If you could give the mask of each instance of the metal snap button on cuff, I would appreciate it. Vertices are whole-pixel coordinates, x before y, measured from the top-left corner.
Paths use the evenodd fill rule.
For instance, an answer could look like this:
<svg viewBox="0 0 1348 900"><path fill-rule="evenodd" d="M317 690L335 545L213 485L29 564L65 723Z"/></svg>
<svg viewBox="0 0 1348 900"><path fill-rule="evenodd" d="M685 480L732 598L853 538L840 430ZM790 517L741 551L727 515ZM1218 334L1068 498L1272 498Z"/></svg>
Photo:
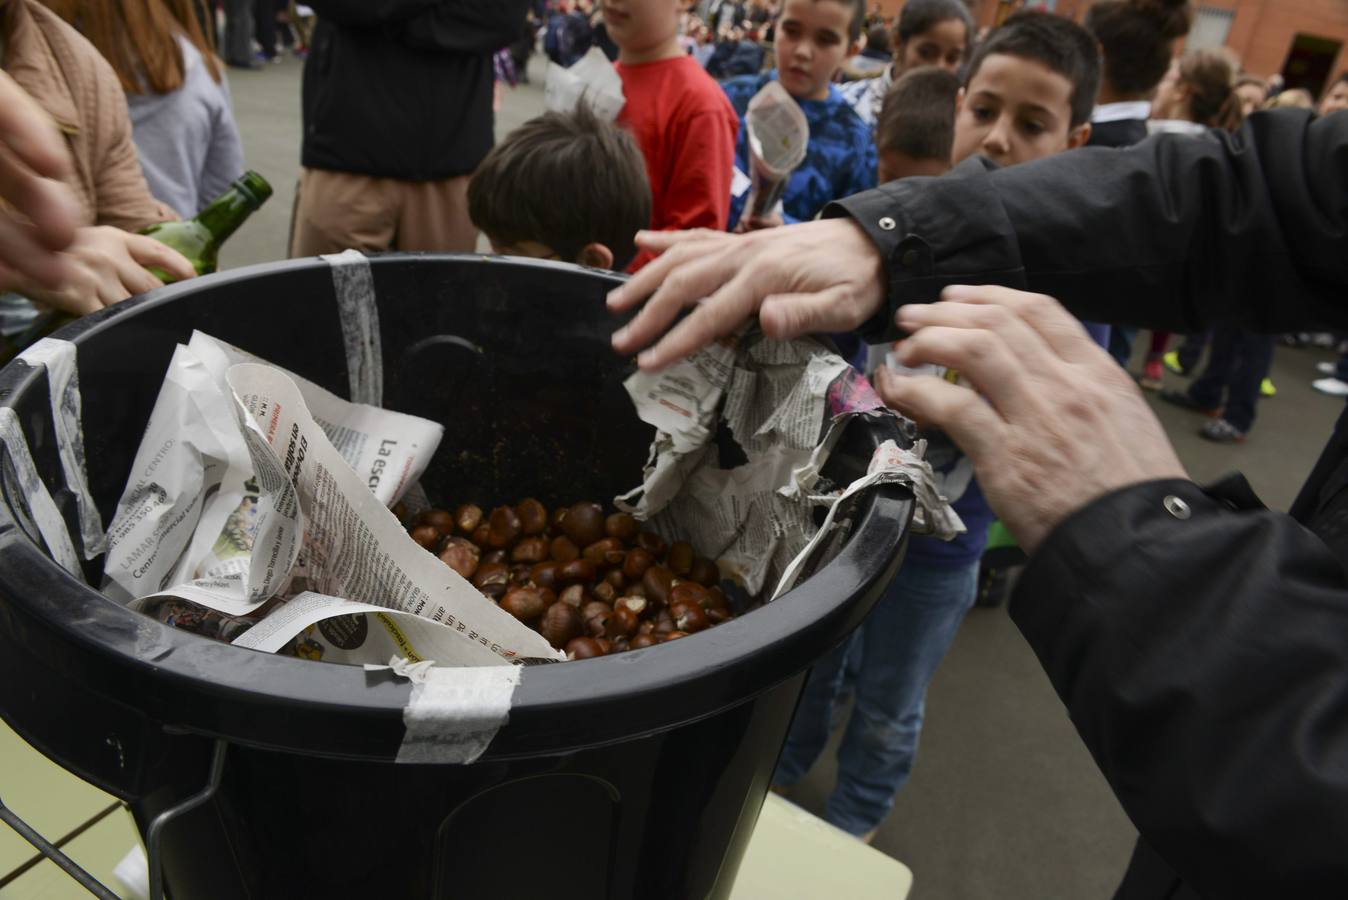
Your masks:
<svg viewBox="0 0 1348 900"><path fill-rule="evenodd" d="M878 227L886 231L891 231L895 229L897 225L896 221L891 217L886 216L878 219Z"/></svg>
<svg viewBox="0 0 1348 900"><path fill-rule="evenodd" d="M1174 517L1181 520L1186 520L1190 518L1192 513L1191 509L1187 503L1182 499L1174 495L1169 495L1164 498L1163 503L1164 508Z"/></svg>

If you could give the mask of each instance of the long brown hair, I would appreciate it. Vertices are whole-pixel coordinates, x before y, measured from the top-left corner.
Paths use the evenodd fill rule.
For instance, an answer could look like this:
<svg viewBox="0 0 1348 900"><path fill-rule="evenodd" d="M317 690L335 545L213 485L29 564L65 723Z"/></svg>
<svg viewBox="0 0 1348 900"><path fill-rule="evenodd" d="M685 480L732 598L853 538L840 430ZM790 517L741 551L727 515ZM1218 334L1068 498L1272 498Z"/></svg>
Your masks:
<svg viewBox="0 0 1348 900"><path fill-rule="evenodd" d="M194 11L192 0L42 0L46 5L80 31L112 66L124 90L130 94L146 93L165 94L183 87L186 65L177 39L180 34L198 49L211 76L219 84L223 73L214 51L213 38L207 37Z"/></svg>
<svg viewBox="0 0 1348 900"><path fill-rule="evenodd" d="M1240 126L1243 116L1239 95L1235 91L1238 68L1229 53L1219 48L1186 51L1180 59L1178 80L1190 90L1190 110L1193 121L1209 127L1232 130Z"/></svg>

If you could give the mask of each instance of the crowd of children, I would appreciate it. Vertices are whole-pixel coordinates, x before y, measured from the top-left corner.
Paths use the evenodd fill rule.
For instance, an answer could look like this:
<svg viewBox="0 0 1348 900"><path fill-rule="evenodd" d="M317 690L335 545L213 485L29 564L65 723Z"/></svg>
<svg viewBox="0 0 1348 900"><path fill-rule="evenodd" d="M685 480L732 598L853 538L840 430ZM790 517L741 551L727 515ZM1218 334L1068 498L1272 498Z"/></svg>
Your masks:
<svg viewBox="0 0 1348 900"><path fill-rule="evenodd" d="M753 28L773 38L764 64L718 83L708 71L717 24L688 19L683 0L599 0L598 9L615 53L627 105L616 123L606 123L584 108L571 115L551 113L509 135L484 162L469 193L472 217L500 251L637 271L650 258L630 237L635 228L749 230L815 218L832 201L899 178L939 176L954 166L1020 165L1085 146L1125 147L1157 132L1186 133L1235 128L1248 112L1271 103L1264 81L1245 75L1224 51L1176 52L1193 18L1186 0L1099 0L1081 24L1046 12L1018 12L978 41L968 8L959 0L908 0L897 20L868 42L888 52L861 54L870 21L864 0L782 0L773 19L736 21L754 4L712 4L730 17L736 40ZM940 433L929 433L927 455L968 531L951 543L915 537L894 582L850 641L813 667L774 778L774 789L786 792L813 766L828 740L842 696L850 692L854 701L838 753L838 777L825 816L844 830L868 840L884 819L912 766L923 718L926 687L978 591L979 567L993 518L966 458ZM1243 441L1272 348L1268 338L1233 331L1214 334L1207 372L1184 392L1166 392L1164 398L1204 412L1226 407L1202 432L1212 440ZM759 217L745 210L751 172L745 116L752 97L774 80L793 97L811 127L805 158L786 183L779 210ZM1132 333L1084 323L1098 341L1129 361ZM1348 107L1347 74L1327 89L1319 114ZM1155 337L1142 379L1158 378L1166 339ZM844 354L864 365L855 337L833 336ZM583 161L592 177L582 186L570 176Z"/></svg>

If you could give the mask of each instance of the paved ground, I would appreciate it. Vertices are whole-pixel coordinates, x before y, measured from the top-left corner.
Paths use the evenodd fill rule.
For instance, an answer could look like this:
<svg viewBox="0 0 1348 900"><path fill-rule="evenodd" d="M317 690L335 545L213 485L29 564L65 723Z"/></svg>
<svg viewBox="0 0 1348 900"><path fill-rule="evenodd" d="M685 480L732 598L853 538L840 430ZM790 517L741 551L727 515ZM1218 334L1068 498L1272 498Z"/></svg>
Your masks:
<svg viewBox="0 0 1348 900"><path fill-rule="evenodd" d="M1003 610L975 610L967 619L929 693L927 726L913 776L874 845L910 865L917 877L913 896L919 900L998 897L1007 900L1068 900L1109 897L1131 849L1134 832L1073 731L1040 668ZM1219 448L1197 438L1198 417L1160 404L1157 410L1191 475L1201 481L1241 468L1270 507L1286 509L1343 404L1309 390L1315 361L1331 358L1327 352L1279 349L1272 372L1280 395L1263 403L1258 421L1247 445ZM226 267L283 259L299 154L299 61L288 60L259 72L231 73L235 105L249 164L264 174L276 188L276 196L231 240L223 256ZM498 135L541 110L541 89L525 86L507 96L498 120ZM799 790L796 800L812 810L821 811L833 775L831 750Z"/></svg>

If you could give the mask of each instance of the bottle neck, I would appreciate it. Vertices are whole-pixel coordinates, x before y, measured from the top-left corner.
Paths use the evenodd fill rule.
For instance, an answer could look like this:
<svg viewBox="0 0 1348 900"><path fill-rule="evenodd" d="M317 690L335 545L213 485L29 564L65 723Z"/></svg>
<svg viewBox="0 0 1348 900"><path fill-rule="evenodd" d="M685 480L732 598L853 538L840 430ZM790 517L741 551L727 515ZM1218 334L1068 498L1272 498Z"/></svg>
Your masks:
<svg viewBox="0 0 1348 900"><path fill-rule="evenodd" d="M195 221L211 234L217 247L224 242L248 217L260 205L238 188L232 187L198 214Z"/></svg>

